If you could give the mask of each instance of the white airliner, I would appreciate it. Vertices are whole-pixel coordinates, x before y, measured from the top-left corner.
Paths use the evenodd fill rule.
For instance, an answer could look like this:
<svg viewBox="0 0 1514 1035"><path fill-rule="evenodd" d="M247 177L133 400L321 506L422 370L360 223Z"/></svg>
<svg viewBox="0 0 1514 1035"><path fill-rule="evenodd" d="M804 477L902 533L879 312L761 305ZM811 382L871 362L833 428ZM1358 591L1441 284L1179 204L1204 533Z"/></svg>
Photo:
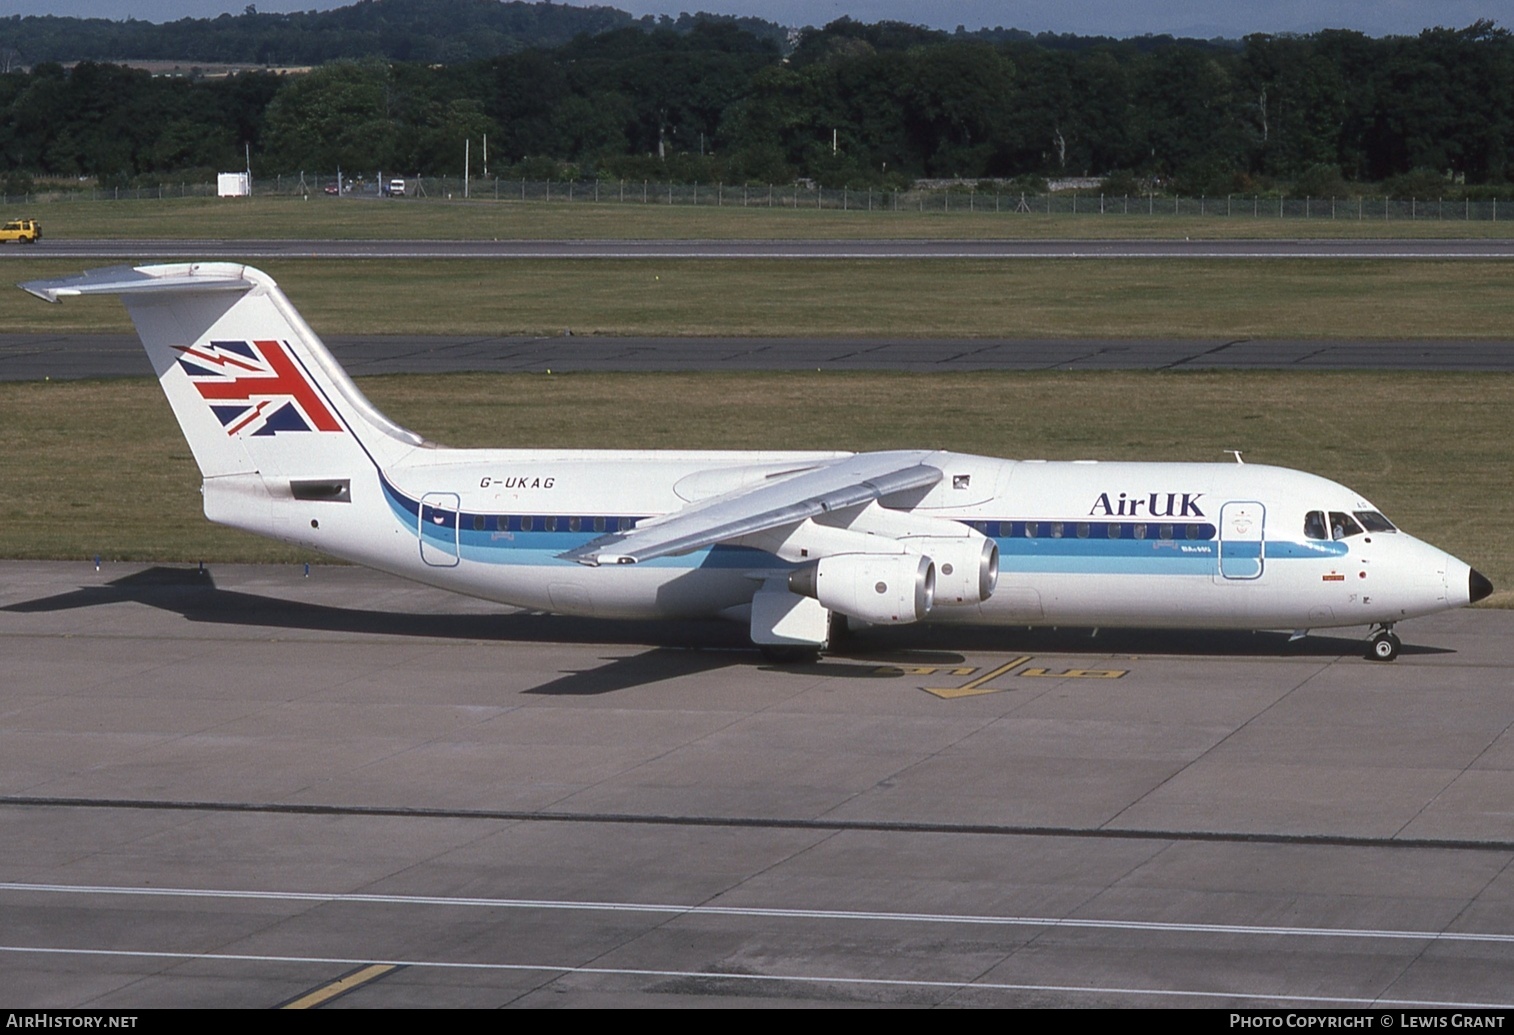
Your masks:
<svg viewBox="0 0 1514 1035"><path fill-rule="evenodd" d="M96 293L122 296L201 471L207 518L439 587L518 606L571 615L675 618L716 616L748 623L753 642L775 657L813 657L828 644L834 615L873 625L923 621L1062 626L1306 630L1371 625L1369 657L1392 661L1400 651L1395 622L1479 601L1493 592L1489 580L1458 559L1395 528L1373 505L1348 488L1306 473L1263 465L1012 461L930 450L873 453L456 449L436 445L386 419L360 392L267 274L239 264L205 263L110 268L21 286L47 301Z"/></svg>

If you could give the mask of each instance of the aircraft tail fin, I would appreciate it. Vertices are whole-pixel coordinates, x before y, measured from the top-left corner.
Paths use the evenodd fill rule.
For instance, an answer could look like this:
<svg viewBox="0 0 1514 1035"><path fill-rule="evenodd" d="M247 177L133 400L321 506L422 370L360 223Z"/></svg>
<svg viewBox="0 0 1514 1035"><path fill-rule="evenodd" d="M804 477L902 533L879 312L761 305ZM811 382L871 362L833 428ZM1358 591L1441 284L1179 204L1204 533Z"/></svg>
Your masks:
<svg viewBox="0 0 1514 1035"><path fill-rule="evenodd" d="M74 277L21 284L21 288L52 303L73 296L108 294L121 296L205 479L258 473L267 478L322 478L365 458L381 468L426 442L419 436L391 422L368 401L268 275L247 265L228 263L189 263L96 269Z"/></svg>

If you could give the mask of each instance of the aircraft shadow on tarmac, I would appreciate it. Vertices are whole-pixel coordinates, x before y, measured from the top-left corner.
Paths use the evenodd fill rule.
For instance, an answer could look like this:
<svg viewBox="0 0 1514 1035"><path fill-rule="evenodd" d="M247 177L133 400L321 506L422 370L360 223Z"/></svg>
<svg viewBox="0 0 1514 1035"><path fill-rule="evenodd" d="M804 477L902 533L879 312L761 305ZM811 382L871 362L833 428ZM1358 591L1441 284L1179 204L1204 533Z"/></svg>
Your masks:
<svg viewBox="0 0 1514 1035"><path fill-rule="evenodd" d="M599 668L571 672L526 692L550 695L596 695L755 662L759 656L738 624L716 621L613 620L562 616L534 612L488 613L384 611L299 602L217 587L209 569L152 567L105 583L0 607L12 613L45 613L132 602L179 614L190 622L323 632L483 641L644 646L650 649L634 656L606 658ZM1172 655L1254 658L1360 656L1366 645L1359 636L1320 634L1290 642L1286 633L1213 630L1159 630L918 625L892 628L875 627L851 633L819 662L794 665L761 665L767 671L845 678L901 678L886 666L962 664L966 654L1014 652L1105 656ZM1447 648L1404 644L1403 655L1455 653Z"/></svg>

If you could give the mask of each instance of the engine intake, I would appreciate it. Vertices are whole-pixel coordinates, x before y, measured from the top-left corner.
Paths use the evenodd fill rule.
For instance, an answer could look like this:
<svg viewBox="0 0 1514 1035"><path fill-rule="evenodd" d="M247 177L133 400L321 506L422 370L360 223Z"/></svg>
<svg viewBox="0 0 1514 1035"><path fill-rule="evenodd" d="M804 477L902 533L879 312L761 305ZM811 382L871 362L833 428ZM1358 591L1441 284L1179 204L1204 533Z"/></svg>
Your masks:
<svg viewBox="0 0 1514 1035"><path fill-rule="evenodd" d="M936 603L941 606L978 604L990 597L996 587L999 569L999 550L994 540L981 537L911 537L904 541L911 550L916 550L930 557L936 565Z"/></svg>

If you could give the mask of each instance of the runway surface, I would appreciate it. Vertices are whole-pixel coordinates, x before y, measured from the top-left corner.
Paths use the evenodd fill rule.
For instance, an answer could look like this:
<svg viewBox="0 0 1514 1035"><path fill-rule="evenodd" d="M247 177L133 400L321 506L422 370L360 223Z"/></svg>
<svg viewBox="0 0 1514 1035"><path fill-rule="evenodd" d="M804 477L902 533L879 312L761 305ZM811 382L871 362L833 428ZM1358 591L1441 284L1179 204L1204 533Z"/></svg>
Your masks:
<svg viewBox="0 0 1514 1035"><path fill-rule="evenodd" d="M722 259L1237 259L1280 258L1373 259L1514 259L1514 240L1417 239L1141 240L604 240L236 240L204 239L164 240L44 239L35 245L0 250L0 262L7 258L67 258L123 260L316 258L375 259L490 258L539 259Z"/></svg>
<svg viewBox="0 0 1514 1035"><path fill-rule="evenodd" d="M966 371L973 370L1239 370L1244 369L1514 371L1514 341L1418 340L1403 341L1155 339L934 339L543 337L452 336L448 337L338 336L322 339L351 375L458 372L727 370L732 371L837 370ZM151 367L136 335L0 334L0 381L152 375Z"/></svg>
<svg viewBox="0 0 1514 1035"><path fill-rule="evenodd" d="M911 629L858 637L842 655L794 668L766 666L735 626L597 622L519 613L346 568L219 567L209 571L0 562L0 639L6 658L0 720L0 984L15 1007L663 1005L687 1004L1136 1005L1404 1008L1426 1004L1510 1006L1514 961L1514 612L1460 611L1403 625L1405 654L1391 666L1360 660L1356 633L1215 635Z"/></svg>

